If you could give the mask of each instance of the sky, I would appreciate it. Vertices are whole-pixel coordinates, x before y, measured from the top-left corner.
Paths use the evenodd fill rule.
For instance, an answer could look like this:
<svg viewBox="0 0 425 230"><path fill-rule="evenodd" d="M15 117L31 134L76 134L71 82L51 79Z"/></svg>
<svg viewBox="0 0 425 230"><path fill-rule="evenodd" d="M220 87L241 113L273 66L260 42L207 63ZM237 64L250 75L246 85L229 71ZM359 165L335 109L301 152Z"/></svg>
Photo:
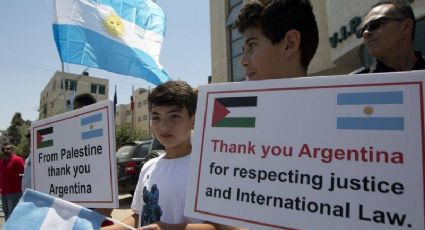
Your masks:
<svg viewBox="0 0 425 230"><path fill-rule="evenodd" d="M40 94L56 70L61 70L61 65L58 53L53 39L52 24L54 15L53 8L53 0L14 0L14 1L0 1L0 131L8 128L14 114L20 111L24 120L37 120ZM157 0L156 2L164 11L167 17L166 32L160 58L160 62L172 79L186 80L193 87L197 87L202 84L206 84L208 77L211 73L211 62L209 0L187 0L183 1L169 0ZM87 71L92 76L109 79L109 98L113 99L115 83L117 87L118 104L128 104L130 99L132 85L135 89L140 87L147 88L150 84L142 79L120 75L101 70L91 68ZM86 67L65 63L65 72L81 74Z"/></svg>

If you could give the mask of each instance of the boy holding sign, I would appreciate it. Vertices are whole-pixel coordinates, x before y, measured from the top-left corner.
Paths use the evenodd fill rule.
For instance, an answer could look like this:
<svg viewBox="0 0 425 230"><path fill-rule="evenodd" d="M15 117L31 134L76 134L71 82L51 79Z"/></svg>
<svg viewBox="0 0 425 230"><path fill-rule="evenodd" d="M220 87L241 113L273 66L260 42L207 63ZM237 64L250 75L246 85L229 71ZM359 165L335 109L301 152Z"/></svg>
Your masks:
<svg viewBox="0 0 425 230"><path fill-rule="evenodd" d="M306 76L308 66L314 55L318 46L318 29L314 14L309 0L253 0L245 4L237 18L236 25L244 40L243 53L241 64L246 70L246 76L247 80L255 80L274 79Z"/></svg>
<svg viewBox="0 0 425 230"><path fill-rule="evenodd" d="M186 83L182 81L169 81L159 85L151 93L148 98L152 122L152 130L155 136L165 147L166 154L148 161L142 168L131 207L134 212L134 214L122 221L131 226L146 226L139 229L216 229L213 225L201 222L184 216L184 210L187 182L192 148L191 143L191 134L194 124L197 96L194 90ZM119 225L114 225L102 229L126 229Z"/></svg>

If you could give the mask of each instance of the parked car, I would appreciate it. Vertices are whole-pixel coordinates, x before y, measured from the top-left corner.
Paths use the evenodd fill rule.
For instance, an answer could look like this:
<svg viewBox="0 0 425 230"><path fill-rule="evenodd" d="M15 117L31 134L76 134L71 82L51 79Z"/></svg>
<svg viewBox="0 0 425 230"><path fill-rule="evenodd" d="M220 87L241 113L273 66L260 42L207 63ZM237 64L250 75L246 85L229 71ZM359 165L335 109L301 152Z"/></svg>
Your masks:
<svg viewBox="0 0 425 230"><path fill-rule="evenodd" d="M119 193L129 193L133 195L136 187L141 169L146 162L151 159L159 156L165 154L164 147L155 139L147 139L149 140L135 141L124 144L117 152L116 155L117 161L117 165L118 183Z"/></svg>

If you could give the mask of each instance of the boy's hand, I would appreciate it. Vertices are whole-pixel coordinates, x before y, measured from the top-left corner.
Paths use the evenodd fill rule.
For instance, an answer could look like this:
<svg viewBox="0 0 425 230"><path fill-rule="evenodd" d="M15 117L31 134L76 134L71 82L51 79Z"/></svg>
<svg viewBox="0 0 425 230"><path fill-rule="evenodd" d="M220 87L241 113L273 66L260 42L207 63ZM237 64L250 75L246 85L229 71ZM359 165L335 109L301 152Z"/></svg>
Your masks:
<svg viewBox="0 0 425 230"><path fill-rule="evenodd" d="M138 230L161 230L162 228L157 224L152 224L138 228Z"/></svg>

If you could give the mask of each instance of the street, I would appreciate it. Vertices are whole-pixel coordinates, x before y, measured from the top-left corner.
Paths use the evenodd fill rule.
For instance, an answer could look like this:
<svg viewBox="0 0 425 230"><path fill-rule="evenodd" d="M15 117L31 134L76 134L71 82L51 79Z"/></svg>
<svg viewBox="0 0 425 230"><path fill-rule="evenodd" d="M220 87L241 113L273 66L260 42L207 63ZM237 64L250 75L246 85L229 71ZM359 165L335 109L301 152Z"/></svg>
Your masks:
<svg viewBox="0 0 425 230"><path fill-rule="evenodd" d="M132 196L128 194L124 194L126 195L119 195L119 208L115 209L114 210L112 214L112 218L117 220L119 221L125 218L131 214L132 212L130 207L131 205L132 200ZM4 212L3 214L1 207L0 209L0 229L2 229L5 221L4 216Z"/></svg>
<svg viewBox="0 0 425 230"><path fill-rule="evenodd" d="M130 215L132 213L131 208L132 197L130 194L126 194L124 195L119 195L119 208L115 209L114 210L112 213L112 218L117 220L120 221L124 219Z"/></svg>

